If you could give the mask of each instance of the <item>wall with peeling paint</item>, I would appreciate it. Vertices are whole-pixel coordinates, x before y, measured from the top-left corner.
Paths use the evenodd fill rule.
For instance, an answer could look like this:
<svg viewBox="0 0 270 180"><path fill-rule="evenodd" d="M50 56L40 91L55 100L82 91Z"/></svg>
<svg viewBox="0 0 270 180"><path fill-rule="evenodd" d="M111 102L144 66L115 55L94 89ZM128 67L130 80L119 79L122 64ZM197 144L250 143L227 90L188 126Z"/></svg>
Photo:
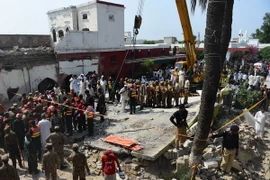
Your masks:
<svg viewBox="0 0 270 180"><path fill-rule="evenodd" d="M97 59L91 59L93 60L87 59L83 59L85 60L81 60L65 61L60 61L59 64L59 74L66 74L68 75L73 74L78 75L82 74L86 74L90 71L94 71L98 72L98 66L99 60Z"/></svg>
<svg viewBox="0 0 270 180"><path fill-rule="evenodd" d="M19 88L18 92L17 93L19 94L33 92L37 90L38 88L39 83L46 78L49 78L55 81L57 81L57 65L55 64L50 64L52 65L35 66L28 68L25 67L21 69L14 69L10 71L4 70L6 69L1 69L0 74L0 102L6 102L4 101L14 100L19 98L19 96L15 96L11 99L8 98L7 90L10 88Z"/></svg>

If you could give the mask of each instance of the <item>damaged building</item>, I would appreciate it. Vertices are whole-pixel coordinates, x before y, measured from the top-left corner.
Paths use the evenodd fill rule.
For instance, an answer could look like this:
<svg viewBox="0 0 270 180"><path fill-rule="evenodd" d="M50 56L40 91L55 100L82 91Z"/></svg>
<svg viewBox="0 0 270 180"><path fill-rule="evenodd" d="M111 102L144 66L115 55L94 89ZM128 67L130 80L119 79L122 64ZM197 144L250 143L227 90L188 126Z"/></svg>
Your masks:
<svg viewBox="0 0 270 180"><path fill-rule="evenodd" d="M128 44L124 29L124 5L97 0L94 0L90 2L76 6L71 6L49 11L48 12L50 35L0 35L0 101L6 101L11 100L16 97L14 93L22 94L32 92L38 90L42 92L57 82L64 88L69 87L69 80L72 74L86 74L95 70L99 75L104 74L107 79L110 76L114 78L127 77L139 77L142 72L141 63L149 59L155 62L157 67L169 64L173 65L177 61L184 58L184 55L178 56L170 55L170 45L166 44Z"/></svg>
<svg viewBox="0 0 270 180"><path fill-rule="evenodd" d="M54 51L50 46L50 36L46 35L0 35L0 101L3 102L12 100L19 97L20 94L32 92L37 91L44 92L44 90L53 86L57 80L58 68L57 61L55 56Z"/></svg>

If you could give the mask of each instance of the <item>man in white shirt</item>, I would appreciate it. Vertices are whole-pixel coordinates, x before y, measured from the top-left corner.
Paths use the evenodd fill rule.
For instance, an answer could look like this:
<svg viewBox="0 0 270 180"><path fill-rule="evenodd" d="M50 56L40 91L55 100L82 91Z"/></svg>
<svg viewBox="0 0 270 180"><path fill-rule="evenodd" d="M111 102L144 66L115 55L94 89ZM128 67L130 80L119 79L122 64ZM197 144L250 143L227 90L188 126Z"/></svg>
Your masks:
<svg viewBox="0 0 270 180"><path fill-rule="evenodd" d="M128 89L127 85L124 85L124 86L120 91L119 93L121 94L121 101L122 111L124 114L125 110L125 107L127 103L128 97Z"/></svg>
<svg viewBox="0 0 270 180"><path fill-rule="evenodd" d="M184 87L184 104L188 104L188 98L190 87L190 82L187 77L188 76L185 76Z"/></svg>
<svg viewBox="0 0 270 180"><path fill-rule="evenodd" d="M263 138L264 134L265 121L267 120L267 116L264 109L262 107L261 110L256 113L254 119L255 117L255 129L257 134L262 138Z"/></svg>
<svg viewBox="0 0 270 180"><path fill-rule="evenodd" d="M41 132L41 140L43 153L46 149L45 147L46 143L46 139L49 135L51 133L50 129L52 128L52 125L50 121L45 118L47 118L45 113L44 112L41 116L42 120L40 122L39 120L38 126L40 126Z"/></svg>

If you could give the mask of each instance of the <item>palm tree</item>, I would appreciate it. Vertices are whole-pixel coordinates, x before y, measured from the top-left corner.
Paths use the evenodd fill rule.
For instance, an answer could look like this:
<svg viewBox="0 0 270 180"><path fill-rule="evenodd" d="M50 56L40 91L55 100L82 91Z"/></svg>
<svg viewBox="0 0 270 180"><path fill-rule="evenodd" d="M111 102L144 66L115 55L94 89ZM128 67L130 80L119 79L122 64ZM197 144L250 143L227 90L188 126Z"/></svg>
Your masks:
<svg viewBox="0 0 270 180"><path fill-rule="evenodd" d="M205 61L206 65L205 76L202 93L201 100L200 113L199 111L197 130L195 136L195 138L190 156L190 167L197 167L201 160L202 152L206 145L206 141L201 140L207 139L210 129L210 125L213 117L214 107L217 92L219 85L219 81L222 68L226 55L227 50L231 36L232 12L234 1L232 0L198 0L203 10L205 10L208 3L205 36ZM193 0L191 2L193 13L197 3L197 0Z"/></svg>

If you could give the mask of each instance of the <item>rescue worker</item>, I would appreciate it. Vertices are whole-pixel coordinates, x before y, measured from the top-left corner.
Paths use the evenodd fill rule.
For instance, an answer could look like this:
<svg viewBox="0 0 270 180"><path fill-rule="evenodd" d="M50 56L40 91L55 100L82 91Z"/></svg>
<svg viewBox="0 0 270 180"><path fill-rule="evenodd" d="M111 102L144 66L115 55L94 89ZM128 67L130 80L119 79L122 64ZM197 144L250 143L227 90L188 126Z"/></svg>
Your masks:
<svg viewBox="0 0 270 180"><path fill-rule="evenodd" d="M88 132L88 136L92 136L94 131L94 123L95 111L93 107L92 106L88 106L88 107L85 112L85 115L87 120Z"/></svg>
<svg viewBox="0 0 270 180"><path fill-rule="evenodd" d="M121 169L120 164L117 158L110 150L106 150L104 154L101 159L102 163L102 171L104 176L104 180L116 180L116 170L115 163L116 163L119 169L119 172L121 172Z"/></svg>
<svg viewBox="0 0 270 180"><path fill-rule="evenodd" d="M79 147L78 148L78 143L77 145L76 143L72 145L73 153L68 157L68 161L71 161L73 165L72 176L73 174L73 180L78 180L78 179L82 180L86 180L86 178L85 169L87 172L89 176L90 174L90 170L88 166L86 156L82 153L78 151Z"/></svg>
<svg viewBox="0 0 270 180"><path fill-rule="evenodd" d="M190 82L187 77L188 76L185 76L184 87L184 104L188 104L188 99L190 87Z"/></svg>
<svg viewBox="0 0 270 180"><path fill-rule="evenodd" d="M13 166L16 168L16 160L17 158L20 167L23 168L21 158L20 151L18 145L19 147L17 136L12 132L10 132L10 128L11 127L7 126L4 131L5 131L4 144L4 149L6 153L9 153L9 157L11 158Z"/></svg>
<svg viewBox="0 0 270 180"><path fill-rule="evenodd" d="M69 106L71 106L70 101L68 98L65 102L66 102L66 105L64 109L65 122L66 126L67 132L69 135L70 136L74 135L73 134L73 129L72 125L73 117L73 108Z"/></svg>
<svg viewBox="0 0 270 180"><path fill-rule="evenodd" d="M13 123L13 129L12 129L13 131L16 135L18 139L19 145L20 150L22 151L24 148L24 143L25 133L25 129L24 122L22 120L22 115L18 113L16 116L16 120Z"/></svg>
<svg viewBox="0 0 270 180"><path fill-rule="evenodd" d="M137 93L135 88L134 85L132 85L129 91L129 96L130 110L130 114L135 114L136 106L136 99Z"/></svg>
<svg viewBox="0 0 270 180"><path fill-rule="evenodd" d="M26 134L25 147L27 156L28 166L28 173L31 174L34 172L35 174L39 173L38 169L36 168L38 167L37 160L37 152L35 146L32 141L31 134L27 133L29 134Z"/></svg>
<svg viewBox="0 0 270 180"><path fill-rule="evenodd" d="M60 164L60 162L57 154L53 152L53 148L51 143L47 143L46 146L46 147L48 151L43 155L42 170L46 171L45 172L45 174L46 180L56 180L57 178L57 169L59 168Z"/></svg>
<svg viewBox="0 0 270 180"><path fill-rule="evenodd" d="M52 133L47 137L46 142L47 143L51 142L53 147L54 152L58 155L60 162L60 169L64 169L67 167L65 166L64 165L64 144L66 140L66 137L61 133L60 132L60 127L58 126L55 127L55 132Z"/></svg>
<svg viewBox="0 0 270 180"><path fill-rule="evenodd" d="M30 128L29 132L31 135L33 143L34 144L37 151L37 156L40 162L41 160L41 131L40 126L38 126L36 125L34 120L31 120L30 123L31 128Z"/></svg>
<svg viewBox="0 0 270 180"><path fill-rule="evenodd" d="M223 137L222 148L222 161L220 165L221 170L225 173L230 173L231 168L233 164L235 156L239 155L238 154L239 144L239 133L238 135L239 127L236 125L232 125L229 131L222 132L218 134L214 135L210 135L209 138L212 138Z"/></svg>
<svg viewBox="0 0 270 180"><path fill-rule="evenodd" d="M119 92L121 96L121 100L122 112L124 113L125 112L125 108L127 103L128 97L128 89L127 85L123 85L125 86L119 91L121 92Z"/></svg>
<svg viewBox="0 0 270 180"><path fill-rule="evenodd" d="M183 145L186 139L186 128L188 128L188 124L187 124L186 120L188 113L188 112L185 108L184 104L180 104L179 106L179 110L174 113L170 118L170 120L177 128L175 142L176 149L183 148ZM179 144L179 140L180 142L180 147ZM174 120L175 118L176 120L176 121Z"/></svg>
<svg viewBox="0 0 270 180"><path fill-rule="evenodd" d="M7 154L2 156L3 165L4 166L0 167L0 179L3 180L20 180L20 178L16 170L17 169L12 166L8 164L9 158Z"/></svg>

